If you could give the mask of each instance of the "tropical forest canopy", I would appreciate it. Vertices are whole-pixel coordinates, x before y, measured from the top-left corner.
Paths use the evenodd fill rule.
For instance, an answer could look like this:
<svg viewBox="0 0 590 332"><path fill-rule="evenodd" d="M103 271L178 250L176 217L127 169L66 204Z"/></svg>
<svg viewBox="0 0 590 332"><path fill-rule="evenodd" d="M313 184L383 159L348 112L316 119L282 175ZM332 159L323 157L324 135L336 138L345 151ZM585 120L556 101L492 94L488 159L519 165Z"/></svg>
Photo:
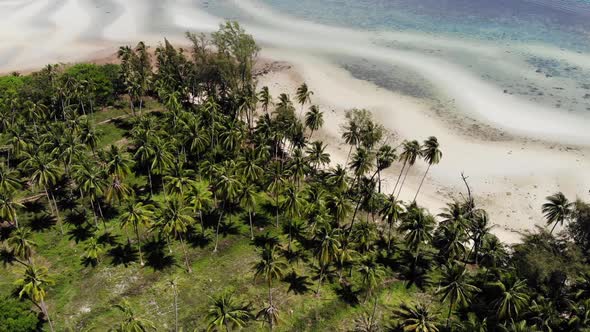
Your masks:
<svg viewBox="0 0 590 332"><path fill-rule="evenodd" d="M259 49L254 40L237 23L228 22L210 36L186 34L191 47L182 50L165 41L153 49L143 43L118 49L118 64L51 65L28 75L15 74L0 77L0 214L1 220L0 331L107 331L293 330L392 331L578 331L590 329L590 204L556 193L541 207L548 226L524 235L521 243L509 247L492 234L491 220L472 195L467 176L463 177L466 187L438 216L420 206L420 188L411 202L398 200L408 173L418 162L427 166L421 182L428 181L427 171L443 160L443 149L435 137L395 142L367 110L346 110L341 139L350 147L346 164L332 164L326 143L317 138L324 122L323 111L315 105L312 89L305 84L274 97L267 87L257 86L254 67ZM381 173L392 166L399 169L392 192L384 192Z"/></svg>

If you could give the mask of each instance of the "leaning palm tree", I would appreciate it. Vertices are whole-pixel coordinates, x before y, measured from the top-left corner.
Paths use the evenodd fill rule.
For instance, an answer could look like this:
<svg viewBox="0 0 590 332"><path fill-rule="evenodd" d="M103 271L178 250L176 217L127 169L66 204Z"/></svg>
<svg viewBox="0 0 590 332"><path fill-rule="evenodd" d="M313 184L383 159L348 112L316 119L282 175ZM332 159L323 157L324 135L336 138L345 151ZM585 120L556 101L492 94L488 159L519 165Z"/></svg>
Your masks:
<svg viewBox="0 0 590 332"><path fill-rule="evenodd" d="M139 232L139 227L142 225L146 227L149 226L152 220L154 207L149 204L144 204L141 202L128 202L124 208L123 212L119 218L121 223L122 228L127 229L128 226L132 226L136 236L139 255L140 261L141 266L145 266L144 265L143 257L141 249L141 238ZM128 239L129 242L129 236Z"/></svg>
<svg viewBox="0 0 590 332"><path fill-rule="evenodd" d="M113 305L123 313L124 317L122 321L119 325L115 330L119 332L146 332L150 330L157 330L153 322L143 318L137 316L133 310L133 308L127 300L123 300L120 304Z"/></svg>
<svg viewBox="0 0 590 332"><path fill-rule="evenodd" d="M232 327L243 328L251 317L249 306L238 302L233 297L233 293L226 291L215 297L211 297L211 303L209 307L207 317L209 318L208 331L215 329L220 330L224 329L228 332L230 332Z"/></svg>
<svg viewBox="0 0 590 332"><path fill-rule="evenodd" d="M19 298L23 298L25 296L41 309L41 310L48 321L50 330L54 331L53 325L49 315L47 307L45 303L46 291L46 287L50 286L54 284L53 280L48 275L47 270L44 266L38 268L32 265L28 265L25 270L23 277L15 281L15 286L17 287Z"/></svg>
<svg viewBox="0 0 590 332"><path fill-rule="evenodd" d="M15 230L8 239L7 243L12 252L12 254L16 257L23 259L28 262L29 266L32 263L31 260L33 249L37 244L31 239L32 233L30 229L22 227Z"/></svg>
<svg viewBox="0 0 590 332"><path fill-rule="evenodd" d="M306 83L303 83L297 90L296 97L298 102L301 106L301 112L303 112L303 106L307 103L311 102L311 97L314 93L310 90L309 89Z"/></svg>
<svg viewBox="0 0 590 332"><path fill-rule="evenodd" d="M445 266L443 270L441 282L437 293L441 295L441 300L444 304L447 300L450 302L448 315L447 316L447 327L449 326L450 318L453 309L455 305L465 306L470 303L473 295L480 291L477 287L469 283L468 279L467 271L464 265L455 264L450 266Z"/></svg>
<svg viewBox="0 0 590 332"><path fill-rule="evenodd" d="M427 169L422 179L415 196L414 200L415 202L418 195L431 166L439 163L442 157L442 153L439 148L439 144L437 138L432 136L425 140L421 151L421 155L428 164Z"/></svg>
<svg viewBox="0 0 590 332"><path fill-rule="evenodd" d="M311 139L313 133L322 127L324 123L323 112L320 111L319 106L315 105L312 105L309 109L305 116L305 123L306 127L310 129L310 134L308 138L309 139Z"/></svg>
<svg viewBox="0 0 590 332"><path fill-rule="evenodd" d="M403 212L403 206L400 201L396 199L396 198L392 193L384 203L382 208L380 212L381 216L387 221L388 227L388 253L391 249L391 245L392 233L393 225L398 221L400 217Z"/></svg>
<svg viewBox="0 0 590 332"><path fill-rule="evenodd" d="M394 192L397 187L398 189L397 194L398 198L399 197L404 184L410 169L415 163L417 159L421 154L421 147L418 141L414 140L409 142L408 141L404 142L403 147L403 151L400 155L400 159L404 161L403 166L395 186L394 187ZM399 187L399 189L397 186L398 183L406 165L408 166L405 173L404 177Z"/></svg>
<svg viewBox="0 0 590 332"><path fill-rule="evenodd" d="M393 310L392 321L393 319L393 325L403 332L438 332L438 318L436 314L432 313L426 305L420 304L414 306L402 303L398 309Z"/></svg>
<svg viewBox="0 0 590 332"><path fill-rule="evenodd" d="M542 211L547 221L547 225L553 224L550 234L552 234L557 224L563 225L564 221L568 220L572 214L573 210L574 203L569 202L569 201L562 192L559 192L546 198L548 202L542 205Z"/></svg>
<svg viewBox="0 0 590 332"><path fill-rule="evenodd" d="M376 155L376 173L378 181L378 192L381 193L381 174L385 169L389 168L392 164L397 158L396 151L395 149L388 145L382 145L379 149Z"/></svg>
<svg viewBox="0 0 590 332"><path fill-rule="evenodd" d="M255 273L255 279L258 277L262 277L267 283L268 287L269 305L261 311L267 320L272 331L273 326L276 322L276 318L278 314L278 308L274 305L272 295L272 284L273 280L279 280L283 277L283 273L287 266L285 262L276 257L275 248L268 246L261 253L261 260L254 265ZM272 315L268 314L272 313Z"/></svg>

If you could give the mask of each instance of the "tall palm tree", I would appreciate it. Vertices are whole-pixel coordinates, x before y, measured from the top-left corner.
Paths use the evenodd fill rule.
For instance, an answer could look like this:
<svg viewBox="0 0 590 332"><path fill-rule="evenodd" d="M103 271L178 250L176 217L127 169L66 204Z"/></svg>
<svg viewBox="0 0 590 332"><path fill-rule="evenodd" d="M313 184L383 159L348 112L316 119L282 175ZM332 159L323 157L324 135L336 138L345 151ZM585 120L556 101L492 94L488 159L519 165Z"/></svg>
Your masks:
<svg viewBox="0 0 590 332"><path fill-rule="evenodd" d="M313 141L306 151L310 163L315 170L322 166L328 165L330 162L330 154L324 151L328 147L323 142L319 141Z"/></svg>
<svg viewBox="0 0 590 332"><path fill-rule="evenodd" d="M32 263L31 260L33 249L37 244L31 239L32 233L30 229L23 227L15 230L10 236L7 241L9 248L11 248L12 254L17 257L23 259L28 262L29 266Z"/></svg>
<svg viewBox="0 0 590 332"><path fill-rule="evenodd" d="M123 332L146 332L150 330L156 330L154 323L146 319L137 316L134 311L132 305L126 300L124 300L120 303L113 306L121 311L124 316L123 320L116 329L116 331Z"/></svg>
<svg viewBox="0 0 590 332"><path fill-rule="evenodd" d="M306 127L310 129L310 134L308 138L310 140L314 132L318 130L322 127L324 123L323 112L320 111L319 106L315 105L312 105L309 109L305 116L305 123Z"/></svg>
<svg viewBox="0 0 590 332"><path fill-rule="evenodd" d="M381 193L381 174L385 169L389 168L392 164L397 158L396 151L395 149L388 145L382 145L379 149L376 155L376 172L378 179L378 192Z"/></svg>
<svg viewBox="0 0 590 332"><path fill-rule="evenodd" d="M49 189L55 185L59 176L59 168L56 161L45 154L36 154L32 155L28 154L22 165L26 169L31 172L30 180L34 187L39 187L43 189L47 198L50 207L50 211L56 215L59 221L59 211L55 199Z"/></svg>
<svg viewBox="0 0 590 332"><path fill-rule="evenodd" d="M268 114L268 109L272 104L272 97L267 86L264 86L258 94L258 98L261 103L263 109L266 114Z"/></svg>
<svg viewBox="0 0 590 332"><path fill-rule="evenodd" d="M18 176L16 171L9 168L3 163L0 163L0 192L5 193L15 191L22 188L22 184Z"/></svg>
<svg viewBox="0 0 590 332"><path fill-rule="evenodd" d="M496 298L492 304L496 310L497 317L502 320L514 319L518 319L522 312L529 303L529 297L526 285L526 281L510 276L505 276L500 280L489 285L496 289Z"/></svg>
<svg viewBox="0 0 590 332"><path fill-rule="evenodd" d="M310 90L309 89L306 83L302 83L302 84L297 90L296 96L298 102L301 106L301 112L303 112L303 107L306 103L310 103L311 101L311 97L314 93Z"/></svg>
<svg viewBox="0 0 590 332"><path fill-rule="evenodd" d="M251 240L254 240L253 225L252 216L256 208L258 203L257 192L255 185L250 183L243 186L241 191L240 198L240 206L248 212L249 222L250 226Z"/></svg>
<svg viewBox="0 0 590 332"><path fill-rule="evenodd" d="M6 220L17 228L19 228L17 209L21 207L25 207L23 205L15 200L13 192L0 192L0 218Z"/></svg>
<svg viewBox="0 0 590 332"><path fill-rule="evenodd" d="M432 232L436 223L433 217L425 212L422 208L416 207L410 207L408 212L399 227L399 231L405 234L404 236L407 245L409 249L416 253L418 253L422 244L432 241Z"/></svg>
<svg viewBox="0 0 590 332"><path fill-rule="evenodd" d="M48 309L45 303L46 292L46 288L54 284L54 282L48 275L46 267L37 267L30 265L25 268L23 277L16 280L14 284L17 287L19 298L25 296L41 309L49 324L50 330L54 331L53 325L48 312Z"/></svg>
<svg viewBox="0 0 590 332"><path fill-rule="evenodd" d="M194 181L191 183L191 187L187 194L189 204L193 207L194 212L198 213L200 221L202 227L204 227L203 220L203 211L208 211L213 205L213 195L209 187L209 183L204 180L200 181Z"/></svg>
<svg viewBox="0 0 590 332"><path fill-rule="evenodd" d="M191 273L192 269L189 259L186 245L183 238L183 234L186 234L188 227L194 223L194 220L190 213L190 208L185 205L180 197L173 197L166 201L160 212L158 220L155 227L165 235L168 239L172 237L179 239L184 255L185 266L188 272Z"/></svg>
<svg viewBox="0 0 590 332"><path fill-rule="evenodd" d="M280 207L279 203L280 193L286 181L284 174L284 171L281 166L281 163L277 161L273 161L269 166L269 183L267 187L267 190L274 199L275 203L276 215L276 227L279 228L279 213Z"/></svg>
<svg viewBox="0 0 590 332"><path fill-rule="evenodd" d="M374 289L378 284L379 280L384 276L385 272L382 266L378 263L373 255L367 255L360 261L359 265L358 270L361 276L361 281L366 292L365 303L370 296L371 296Z"/></svg>
<svg viewBox="0 0 590 332"><path fill-rule="evenodd" d="M243 328L251 317L249 306L238 302L233 297L233 293L228 292L224 292L219 295L211 298L211 303L209 307L207 317L210 319L208 325L208 331L214 328L220 330L225 327L226 332L230 332L232 327Z"/></svg>
<svg viewBox="0 0 590 332"><path fill-rule="evenodd" d="M548 202L543 204L542 208L542 212L543 212L547 221L547 225L553 224L550 234L552 234L557 224L563 225L564 221L568 220L571 215L573 211L574 203L570 202L569 201L562 192L559 192L546 198Z"/></svg>
<svg viewBox="0 0 590 332"><path fill-rule="evenodd" d="M442 153L439 147L439 144L437 138L432 136L425 140L422 147L421 154L424 159L428 164L427 169L422 179L418 189L414 198L415 202L418 195L431 166L439 163L442 158Z"/></svg>
<svg viewBox="0 0 590 332"><path fill-rule="evenodd" d="M93 266L100 261L100 257L103 251L103 247L101 243L99 243L95 237L91 237L87 242L85 246L84 254L84 258L89 261Z"/></svg>
<svg viewBox="0 0 590 332"><path fill-rule="evenodd" d="M124 208L123 212L120 217L121 226L126 229L128 226L132 226L136 236L139 255L140 261L141 266L145 266L144 265L143 257L141 247L141 239L139 231L139 226L143 225L145 228L151 224L154 213L154 207L149 204L144 204L141 202L135 202L129 201Z"/></svg>
<svg viewBox="0 0 590 332"><path fill-rule="evenodd" d="M238 198L241 190L242 184L239 179L234 170L235 166L228 166L224 168L221 176L218 181L218 189L220 193L223 198L223 203L222 208L220 212L216 229L216 238L215 243L214 252L217 252L219 236L219 231L221 224L222 219L224 215L226 207L235 202ZM231 221L231 213L230 215L230 223Z"/></svg>
<svg viewBox="0 0 590 332"><path fill-rule="evenodd" d="M288 185L284 191L284 197L283 201L281 205L281 209L285 215L291 219L297 218L301 217L301 213L304 209L305 201L305 191L299 190L294 186ZM289 249L291 245L292 237L291 226L289 226Z"/></svg>
<svg viewBox="0 0 590 332"><path fill-rule="evenodd" d="M401 171L395 186L394 187L394 193L397 186L397 182L399 182L401 175L403 172L406 165L408 166L405 173L404 177L400 185L397 194L398 198L399 197L404 184L410 169L415 163L417 159L421 154L421 147L418 141L414 140L407 142L409 141L404 142L403 147L403 151L400 155L400 159L404 161L404 163Z"/></svg>
<svg viewBox="0 0 590 332"><path fill-rule="evenodd" d="M393 310L393 314L392 317L394 325L398 327L400 330L410 332L439 332L437 315L431 312L427 306L421 303L415 306L409 305L405 303L402 303L399 308Z"/></svg>
<svg viewBox="0 0 590 332"><path fill-rule="evenodd" d="M477 287L469 283L466 267L458 264L454 264L449 266L445 266L442 272L442 276L439 288L437 291L438 294L442 295L441 300L444 304L447 300L450 302L448 315L447 318L447 327L449 326L450 318L453 309L455 305L465 306L471 302L471 298L478 292L480 291Z"/></svg>
<svg viewBox="0 0 590 332"><path fill-rule="evenodd" d="M316 235L317 240L319 241L319 245L316 250L316 255L320 269L320 274L318 282L318 288L316 292L319 295L323 279L323 275L325 270L328 266L337 256L340 245L339 239L340 235L339 228L332 229L329 227L322 227Z"/></svg>
<svg viewBox="0 0 590 332"><path fill-rule="evenodd" d="M96 165L89 163L75 165L74 170L74 178L78 185L80 192L90 200L95 223L96 227L98 228L97 208L102 218L102 210L98 201L104 192L106 183L104 175L104 169L100 168ZM106 224L103 217L103 223L106 232Z"/></svg>
<svg viewBox="0 0 590 332"><path fill-rule="evenodd" d="M387 234L388 242L388 252L392 251L391 250L392 229L394 224L398 221L400 217L403 212L403 206L399 200L398 201L392 193L384 203L382 208L380 212L381 216L386 219L388 226L388 236Z"/></svg>
<svg viewBox="0 0 590 332"><path fill-rule="evenodd" d="M255 278L261 277L266 281L268 286L269 306L263 309L263 311L268 321L271 331L275 322L276 324L276 315L278 314L278 310L273 303L272 294L272 284L273 280L280 280L283 276L284 271L288 265L276 256L274 247L268 246L261 253L261 260L254 265L255 273ZM268 315L268 313L272 313L272 315Z"/></svg>

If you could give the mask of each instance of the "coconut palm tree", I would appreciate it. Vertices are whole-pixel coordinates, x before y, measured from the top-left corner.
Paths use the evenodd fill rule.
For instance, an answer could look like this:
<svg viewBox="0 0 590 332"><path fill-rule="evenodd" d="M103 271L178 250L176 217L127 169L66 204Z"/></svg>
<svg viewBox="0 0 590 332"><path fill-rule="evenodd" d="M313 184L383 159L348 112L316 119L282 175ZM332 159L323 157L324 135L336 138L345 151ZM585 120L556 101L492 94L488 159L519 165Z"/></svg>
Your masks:
<svg viewBox="0 0 590 332"><path fill-rule="evenodd" d="M425 212L422 208L416 207L410 207L407 214L403 219L398 229L402 233L404 233L405 240L409 249L418 254L421 245L432 241L432 232L436 223L433 217Z"/></svg>
<svg viewBox="0 0 590 332"><path fill-rule="evenodd" d="M99 212L102 217L102 210L98 201L100 197L104 192L106 183L103 169L96 165L91 163L85 163L74 166L74 178L82 195L89 198L94 216L95 225L98 229L98 224L97 207ZM106 224L103 217L103 223L106 232Z"/></svg>
<svg viewBox="0 0 590 332"><path fill-rule="evenodd" d="M200 181L195 181L191 182L191 187L187 194L188 202L192 207L195 213L198 213L200 221L202 227L204 227L203 218L203 211L208 211L213 205L213 195L210 189L210 186L208 182L204 180Z"/></svg>
<svg viewBox="0 0 590 332"><path fill-rule="evenodd" d="M458 264L454 264L449 266L445 266L442 271L442 278L437 293L442 296L441 300L443 304L448 300L450 304L449 307L449 311L447 317L447 327L449 326L451 313L455 305L466 306L471 302L471 298L478 292L480 291L477 287L469 283L466 267Z"/></svg>
<svg viewBox="0 0 590 332"><path fill-rule="evenodd" d="M330 154L324 151L328 147L323 142L319 141L313 141L306 151L309 162L316 171L320 167L330 164Z"/></svg>
<svg viewBox="0 0 590 332"><path fill-rule="evenodd" d="M301 106L301 114L303 111L303 107L306 103L310 103L311 101L311 97L314 93L310 90L309 89L306 83L302 83L302 84L297 90L296 96L298 102Z"/></svg>
<svg viewBox="0 0 590 332"><path fill-rule="evenodd" d="M248 212L249 222L250 226L251 240L254 240L253 225L252 216L256 208L258 203L257 192L255 185L251 183L245 185L241 187L240 202L240 206Z"/></svg>
<svg viewBox="0 0 590 332"><path fill-rule="evenodd" d="M279 213L280 207L279 203L280 193L286 181L284 171L281 166L281 163L277 161L273 161L269 166L268 173L269 171L269 177L268 175L269 183L267 189L271 197L273 197L275 202L276 216L276 227L279 228Z"/></svg>
<svg viewBox="0 0 590 332"><path fill-rule="evenodd" d="M439 332L437 315L431 312L426 305L421 303L414 306L402 303L399 308L393 310L392 320L394 325L400 330L410 332Z"/></svg>
<svg viewBox="0 0 590 332"><path fill-rule="evenodd" d="M328 266L337 256L340 245L339 236L340 238L340 232L338 228L333 229L325 226L320 228L318 233L316 235L316 239L320 242L316 250L316 256L320 270L320 274L318 282L318 288L316 292L319 296L323 279L323 275L325 270Z"/></svg>
<svg viewBox="0 0 590 332"><path fill-rule="evenodd" d="M37 244L31 239L32 233L30 229L22 227L13 231L7 241L7 243L13 255L16 257L23 259L28 262L29 265L32 264L31 257L32 257L33 249Z"/></svg>
<svg viewBox="0 0 590 332"><path fill-rule="evenodd" d="M404 161L403 166L397 181L399 181L402 174L406 165L408 166L405 173L404 177L400 185L397 194L398 198L399 197L404 184L410 169L415 163L417 159L421 154L421 147L417 140L409 141L403 142L403 151L400 155L400 159ZM395 187L394 185L394 193L397 186L397 182Z"/></svg>
<svg viewBox="0 0 590 332"><path fill-rule="evenodd" d="M427 169L422 179L418 189L414 198L415 202L418 195L431 166L439 163L442 158L442 153L439 147L439 144L437 138L432 136L425 140L422 147L421 154L424 159L428 164Z"/></svg>
<svg viewBox="0 0 590 332"><path fill-rule="evenodd" d="M23 168L31 172L30 181L33 185L33 187L39 187L43 189L47 198L50 207L50 211L56 215L59 220L59 211L55 199L49 189L55 185L59 176L59 168L56 161L45 154L27 154L25 159L22 164Z"/></svg>
<svg viewBox="0 0 590 332"><path fill-rule="evenodd" d="M129 201L124 208L123 212L119 219L121 223L122 228L126 229L130 226L133 227L134 232L136 236L139 255L140 261L140 265L144 267L143 257L141 247L141 239L139 231L139 226L144 225L142 226L146 227L150 226L152 219L154 215L154 206L149 204L145 204L141 202L135 202ZM129 243L129 236L128 241Z"/></svg>
<svg viewBox="0 0 590 332"><path fill-rule="evenodd" d="M46 267L36 267L33 265L28 265L25 270L23 277L16 280L14 284L17 288L19 298L26 297L41 309L49 324L50 331L54 332L53 324L50 318L47 307L45 303L46 292L46 288L54 284L54 282L48 275Z"/></svg>
<svg viewBox="0 0 590 332"><path fill-rule="evenodd" d="M378 180L378 192L381 193L381 174L385 169L389 168L392 164L397 158L396 151L395 149L388 145L384 145L379 148L376 154L376 172Z"/></svg>
<svg viewBox="0 0 590 332"><path fill-rule="evenodd" d="M554 224L549 234L552 234L557 224L563 225L564 221L568 220L571 215L573 211L574 203L570 202L569 201L562 192L559 192L546 198L548 202L543 204L542 208L542 212L543 212L547 221L547 225Z"/></svg>
<svg viewBox="0 0 590 332"><path fill-rule="evenodd" d="M132 173L131 170L133 166L133 162L128 154L121 151L120 147L113 145L112 144L108 150L105 153L103 158L106 164L106 172L108 176L112 176L117 178L123 180Z"/></svg>
<svg viewBox="0 0 590 332"><path fill-rule="evenodd" d="M287 267L287 264L276 256L274 247L268 246L261 253L261 260L254 265L255 273L255 278L262 277L267 283L268 287L269 305L261 311L268 321L270 329L272 330L273 326L276 322L276 317L278 314L278 310L273 303L272 292L272 284L273 280L280 280L283 276L284 271Z"/></svg>
<svg viewBox="0 0 590 332"><path fill-rule="evenodd" d="M85 246L84 253L84 258L88 261L90 261L93 266L100 261L100 257L104 250L102 244L98 242L96 238L92 236L87 242Z"/></svg>
<svg viewBox="0 0 590 332"><path fill-rule="evenodd" d="M490 286L495 288L496 297L492 304L495 308L497 317L502 320L514 319L518 319L529 302L529 297L526 285L526 281L510 276L505 276L498 281L491 283Z"/></svg>
<svg viewBox="0 0 590 332"><path fill-rule="evenodd" d="M391 250L392 229L394 224L397 222L404 211L403 206L400 201L396 199L396 198L392 193L384 203L380 213L383 218L386 219L388 226L388 233L387 237L388 241L388 252L392 251Z"/></svg>
<svg viewBox="0 0 590 332"><path fill-rule="evenodd" d="M376 262L376 258L372 255L367 255L361 260L359 264L358 271L361 276L361 282L366 292L365 303L370 296L371 296L374 289L378 284L379 280L385 275L385 270L381 265Z"/></svg>
<svg viewBox="0 0 590 332"><path fill-rule="evenodd" d="M314 132L318 130L322 127L324 123L323 112L320 111L319 106L315 105L311 105L309 109L305 116L305 123L306 127L310 129L310 134L308 138L310 140Z"/></svg>
<svg viewBox="0 0 590 332"><path fill-rule="evenodd" d="M13 192L0 192L0 218L6 220L17 228L19 228L18 218L18 214L17 212L18 208L24 207L23 205L15 200Z"/></svg>
<svg viewBox="0 0 590 332"><path fill-rule="evenodd" d="M265 113L268 114L268 109L272 104L272 97L267 86L264 86L258 94L258 98Z"/></svg>
<svg viewBox="0 0 590 332"><path fill-rule="evenodd" d="M19 178L16 171L9 168L3 163L0 163L0 192L5 193L12 192L22 188L22 183Z"/></svg>
<svg viewBox="0 0 590 332"><path fill-rule="evenodd" d="M189 226L193 224L194 220L190 213L190 208L184 205L184 203L180 197L175 196L166 201L159 212L158 220L154 226L157 229L169 239L172 237L179 239L184 255L185 266L188 272L191 273L192 269L189 259L186 245L182 236L187 232Z"/></svg>
<svg viewBox="0 0 590 332"><path fill-rule="evenodd" d="M115 330L119 332L146 332L150 330L156 330L154 323L146 319L137 316L134 311L132 305L125 299L120 303L113 306L123 313L124 317L122 321Z"/></svg>
<svg viewBox="0 0 590 332"><path fill-rule="evenodd" d="M233 293L225 291L219 295L211 298L211 303L209 307L207 316L209 319L208 330L215 328L218 330L225 328L226 332L230 332L232 327L243 328L251 317L249 306L238 302L233 298Z"/></svg>

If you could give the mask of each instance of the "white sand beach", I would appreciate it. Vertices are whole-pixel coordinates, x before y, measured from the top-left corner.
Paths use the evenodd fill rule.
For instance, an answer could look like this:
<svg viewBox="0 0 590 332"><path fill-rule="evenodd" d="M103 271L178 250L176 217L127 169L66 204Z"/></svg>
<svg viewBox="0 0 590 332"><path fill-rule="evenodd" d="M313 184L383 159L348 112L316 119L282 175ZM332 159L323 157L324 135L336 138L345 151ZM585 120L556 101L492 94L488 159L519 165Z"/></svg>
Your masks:
<svg viewBox="0 0 590 332"><path fill-rule="evenodd" d="M442 38L411 33L391 32L370 33L308 22L275 12L252 0L231 0L233 4L250 17L243 25L262 45L261 57L265 61L281 61L288 64L259 78L259 86L268 85L273 95L285 92L293 96L298 85L305 81L315 93L312 100L325 112L325 128L314 138L329 142L333 163L344 163L348 149L340 143L340 128L345 110L353 108L367 108L397 138L389 144L396 146L404 139L424 140L429 136L437 136L444 154L441 164L432 168L418 201L436 215L453 196L458 198L464 188L460 175L462 171L467 175L478 202L490 212L492 222L498 226L492 231L508 242L518 241L519 233L543 224L541 206L546 196L562 190L570 199L590 199L590 116L532 101L522 96L510 94L466 68L444 58L418 52L416 48L438 47L489 59L502 71L535 73L519 60L519 53L531 52L581 66L590 66L590 55L565 51L545 45L520 45L509 54L499 46L469 40ZM183 31L212 32L223 19L209 14L188 0L169 1L111 0L98 2L89 0L0 0L0 72L25 71L51 63L77 61L107 57L115 52L118 46L143 40L153 45L165 37L174 42L183 42ZM403 67L427 82L438 97L438 102L408 96L354 77L332 59L339 55ZM413 198L426 166L420 161L412 170L402 193L402 199L409 200ZM386 190L395 183L400 165L396 165L385 173ZM386 47L372 42L377 39L393 42L404 47ZM569 86L567 79L556 79L548 83Z"/></svg>

